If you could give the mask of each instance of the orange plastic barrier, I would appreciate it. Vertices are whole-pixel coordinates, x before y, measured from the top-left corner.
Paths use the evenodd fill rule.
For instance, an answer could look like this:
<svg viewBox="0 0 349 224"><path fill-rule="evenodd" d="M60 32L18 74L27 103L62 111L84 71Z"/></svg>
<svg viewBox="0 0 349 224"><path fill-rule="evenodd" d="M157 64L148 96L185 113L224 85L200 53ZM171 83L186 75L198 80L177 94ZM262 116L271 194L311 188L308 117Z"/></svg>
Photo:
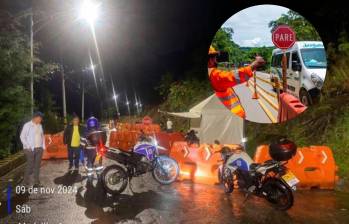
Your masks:
<svg viewBox="0 0 349 224"><path fill-rule="evenodd" d="M111 133L110 131L109 146L111 147L118 148L127 151L131 150L137 141L139 136L139 133L135 131L112 131Z"/></svg>
<svg viewBox="0 0 349 224"><path fill-rule="evenodd" d="M325 146L312 146L306 147L298 148L297 153L291 160L289 160L286 166L296 175L300 182L297 186L298 188L309 189L313 188L326 189L334 189L337 181L338 181L338 177L336 174L338 167L336 166L332 151L329 147ZM254 161L258 163L261 163L267 160L271 159L269 155L269 147L266 145L262 145L257 148L257 150L255 154Z"/></svg>
<svg viewBox="0 0 349 224"><path fill-rule="evenodd" d="M302 104L297 98L290 94L286 93L282 93L281 95L280 93L280 104L278 116L278 120L279 122L283 122L291 119L294 118L303 112L308 108Z"/></svg>
<svg viewBox="0 0 349 224"><path fill-rule="evenodd" d="M68 157L67 148L65 144L64 146L63 139L63 132L52 135L45 135L45 138L46 150L43 151L43 155L42 159L46 160L49 159L65 159Z"/></svg>
<svg viewBox="0 0 349 224"><path fill-rule="evenodd" d="M158 144L165 148L169 150L171 149L174 142L180 142L185 140L184 135L178 132L171 133L163 132L158 132L160 133L156 133L155 136L158 142Z"/></svg>
<svg viewBox="0 0 349 224"><path fill-rule="evenodd" d="M148 116L146 116L142 119L142 123L146 125L152 124L153 122L152 118Z"/></svg>
<svg viewBox="0 0 349 224"><path fill-rule="evenodd" d="M156 133L161 132L161 129L159 124L146 124L138 123L134 124L130 123L121 123L119 122L116 127L118 131L134 131L139 132L143 131L146 134L152 134Z"/></svg>
<svg viewBox="0 0 349 224"><path fill-rule="evenodd" d="M171 148L170 157L174 158L178 162L180 169L180 180L190 180L196 183L211 184L218 183L218 169L222 162L220 153L214 153L220 150L222 146L218 145L210 145L206 144L196 145L188 145L187 142L182 141L178 142L174 142ZM233 149L236 145L225 145Z"/></svg>

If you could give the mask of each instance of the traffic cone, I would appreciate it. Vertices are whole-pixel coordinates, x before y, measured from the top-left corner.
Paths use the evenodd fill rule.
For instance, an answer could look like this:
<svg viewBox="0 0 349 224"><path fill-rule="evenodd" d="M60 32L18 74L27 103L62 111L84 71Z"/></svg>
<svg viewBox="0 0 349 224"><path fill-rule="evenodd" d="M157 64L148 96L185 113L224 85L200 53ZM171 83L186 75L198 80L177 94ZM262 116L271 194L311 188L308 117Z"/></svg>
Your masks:
<svg viewBox="0 0 349 224"><path fill-rule="evenodd" d="M252 99L259 99L259 97L256 90L255 90L253 94L252 95Z"/></svg>

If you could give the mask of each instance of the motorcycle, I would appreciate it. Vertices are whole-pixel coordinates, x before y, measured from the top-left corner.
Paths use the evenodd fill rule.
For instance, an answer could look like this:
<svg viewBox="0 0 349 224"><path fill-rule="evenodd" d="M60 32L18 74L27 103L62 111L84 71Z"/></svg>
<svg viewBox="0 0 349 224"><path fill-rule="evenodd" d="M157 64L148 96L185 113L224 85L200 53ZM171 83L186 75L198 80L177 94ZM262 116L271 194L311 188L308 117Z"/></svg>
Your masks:
<svg viewBox="0 0 349 224"><path fill-rule="evenodd" d="M132 150L128 152L113 148L108 148L105 154L107 158L115 161L122 165L114 164L106 167L102 173L101 178L104 189L109 193L113 195L122 193L126 188L131 179L151 171L154 179L161 184L166 185L173 183L177 178L179 174L179 166L175 160L165 155L160 155L159 150L166 150L166 149L158 145L155 138L149 137L146 138L142 137L138 143L134 146Z"/></svg>
<svg viewBox="0 0 349 224"><path fill-rule="evenodd" d="M293 194L299 181L295 175L286 168L287 161L295 155L297 147L293 142L286 139L281 139L276 142L269 145L269 153L272 159L264 162L265 163L254 163L247 153L243 151L232 152L229 147L223 147L220 151L223 160L223 164L219 169L218 179L223 185L226 193L232 193L236 184L239 186L237 187L246 193L246 200L251 194L264 198L280 210L287 210L293 206L294 199Z"/></svg>

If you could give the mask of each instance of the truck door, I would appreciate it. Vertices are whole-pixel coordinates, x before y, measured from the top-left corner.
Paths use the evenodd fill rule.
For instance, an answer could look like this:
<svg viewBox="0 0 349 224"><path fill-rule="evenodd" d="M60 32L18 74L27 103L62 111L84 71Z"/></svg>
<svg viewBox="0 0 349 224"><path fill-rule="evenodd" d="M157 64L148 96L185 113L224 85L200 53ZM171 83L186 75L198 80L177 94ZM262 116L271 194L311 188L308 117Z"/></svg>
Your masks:
<svg viewBox="0 0 349 224"><path fill-rule="evenodd" d="M292 65L292 63L296 62L296 63L300 64L300 60L297 51L292 51L288 61L289 62L287 72L288 89L291 94L297 97L300 97L297 95L299 95L301 76L300 77L301 72L296 70Z"/></svg>

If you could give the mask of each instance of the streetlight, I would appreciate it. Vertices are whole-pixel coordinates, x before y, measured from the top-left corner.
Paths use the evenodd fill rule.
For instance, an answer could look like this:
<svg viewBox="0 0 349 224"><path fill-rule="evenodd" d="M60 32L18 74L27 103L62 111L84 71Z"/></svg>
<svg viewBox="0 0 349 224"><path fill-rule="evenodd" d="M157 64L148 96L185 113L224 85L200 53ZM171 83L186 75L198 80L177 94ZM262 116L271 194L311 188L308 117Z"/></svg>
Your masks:
<svg viewBox="0 0 349 224"><path fill-rule="evenodd" d="M82 97L81 114L81 120L84 121L84 109L85 99L84 94L85 96L85 91L84 78L82 78ZM83 74L85 72L91 71L95 78L95 75L94 70L96 66L92 63L92 60L90 66L82 70Z"/></svg>
<svg viewBox="0 0 349 224"><path fill-rule="evenodd" d="M99 12L99 8L100 4L97 4L95 1L91 0L84 0L81 5L79 11L79 17L77 18L87 21L89 25L93 25L93 24L98 17Z"/></svg>
<svg viewBox="0 0 349 224"><path fill-rule="evenodd" d="M30 24L30 36L29 40L30 44L30 88L31 106L31 114L33 114L34 110L34 34L38 31L37 29L34 33L34 24L35 26L34 19L33 20L34 15L33 8L29 8L29 13L25 13L19 16L18 17L18 18L26 16L29 16ZM86 20L88 24L93 28L93 24L96 20L97 19L99 14L99 10L101 3L98 3L92 0L83 0L81 5L78 11L78 19ZM66 120L65 86L64 81L64 72L62 66L61 68L62 82L63 94L62 92L63 98L63 115ZM45 26L50 23L46 23L45 25L40 27L40 30Z"/></svg>

